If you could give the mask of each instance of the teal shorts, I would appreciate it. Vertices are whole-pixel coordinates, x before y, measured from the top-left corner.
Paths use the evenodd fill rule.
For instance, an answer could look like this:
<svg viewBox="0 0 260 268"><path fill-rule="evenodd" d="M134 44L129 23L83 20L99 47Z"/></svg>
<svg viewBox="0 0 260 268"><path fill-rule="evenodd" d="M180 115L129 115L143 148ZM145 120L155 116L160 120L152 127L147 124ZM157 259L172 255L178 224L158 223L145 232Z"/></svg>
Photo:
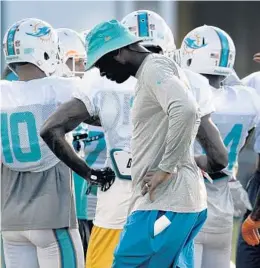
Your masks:
<svg viewBox="0 0 260 268"><path fill-rule="evenodd" d="M150 268L171 268L179 267L182 268L194 268L193 239L198 233L205 221L207 216L207 209L199 213L179 213L159 211L135 211L129 216L126 224L121 234L120 241L114 253L114 257L113 268L131 268L135 267ZM165 215L169 219L169 224L163 231L156 235L154 235L154 225L156 220Z"/></svg>

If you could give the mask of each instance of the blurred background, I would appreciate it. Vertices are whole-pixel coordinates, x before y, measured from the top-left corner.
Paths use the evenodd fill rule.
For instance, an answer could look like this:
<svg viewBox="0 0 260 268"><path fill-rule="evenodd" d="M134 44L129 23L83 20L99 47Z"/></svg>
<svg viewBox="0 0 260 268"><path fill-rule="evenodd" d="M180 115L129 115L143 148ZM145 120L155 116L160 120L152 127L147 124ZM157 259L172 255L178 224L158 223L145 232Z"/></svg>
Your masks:
<svg viewBox="0 0 260 268"><path fill-rule="evenodd" d="M237 50L236 57L235 70L241 78L253 72L260 70L260 66L252 61L253 54L260 51L260 18L259 14L260 6L260 2L255 1L251 2L247 1L6 1L0 0L1 28L1 53L2 53L2 39L7 29L16 21L26 17L35 17L49 22L54 28L67 27L79 31L89 29L98 23L103 20L114 18L120 20L129 13L136 10L145 9L155 11L163 17L172 29L178 49L185 35L194 28L205 24L219 27L228 32L234 41ZM253 138L240 156L240 160L238 177L244 186L255 165L255 155L252 150ZM4 66L3 54L1 56L0 74Z"/></svg>
<svg viewBox="0 0 260 268"><path fill-rule="evenodd" d="M91 28L96 24L103 20L114 18L121 20L125 15L132 11L140 9L148 9L159 13L166 21L170 25L175 37L177 47L180 46L182 40L187 33L194 28L205 24L217 26L223 29L230 34L233 39L237 49L237 55L235 68L239 76L243 77L248 74L258 70L259 66L252 61L252 55L260 50L260 37L259 32L260 18L259 14L260 6L260 2L256 1L251 2L247 1L145 1L5 1L1 0L1 39L11 24L20 19L27 17L36 17L47 21L54 27L67 27L78 31ZM3 62L1 59L1 67L3 67Z"/></svg>

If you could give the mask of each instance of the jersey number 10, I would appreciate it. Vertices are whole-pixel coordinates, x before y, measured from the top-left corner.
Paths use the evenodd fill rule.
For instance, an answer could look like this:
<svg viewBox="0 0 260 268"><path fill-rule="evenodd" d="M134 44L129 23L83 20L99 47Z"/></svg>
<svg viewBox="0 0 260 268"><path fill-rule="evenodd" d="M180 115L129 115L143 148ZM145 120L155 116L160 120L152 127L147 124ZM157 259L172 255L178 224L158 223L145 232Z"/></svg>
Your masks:
<svg viewBox="0 0 260 268"><path fill-rule="evenodd" d="M33 113L29 112L19 112L11 114L8 118L8 113L1 113L1 138L3 154L5 159L5 163L14 163L13 155L17 161L22 162L35 162L41 159L41 153L37 131L35 119ZM30 149L28 152L24 152L21 147L21 143L20 140L21 136L19 132L19 124L26 124L28 136L29 145Z"/></svg>

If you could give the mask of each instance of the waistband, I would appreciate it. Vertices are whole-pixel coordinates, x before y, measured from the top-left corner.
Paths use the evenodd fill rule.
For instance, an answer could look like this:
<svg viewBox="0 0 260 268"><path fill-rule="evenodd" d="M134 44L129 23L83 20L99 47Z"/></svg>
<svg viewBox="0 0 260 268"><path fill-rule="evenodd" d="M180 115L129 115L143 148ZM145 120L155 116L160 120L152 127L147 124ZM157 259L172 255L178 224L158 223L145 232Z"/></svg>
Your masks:
<svg viewBox="0 0 260 268"><path fill-rule="evenodd" d="M221 171L220 172L212 173L209 174L210 177L214 180L223 179L228 177L228 175Z"/></svg>

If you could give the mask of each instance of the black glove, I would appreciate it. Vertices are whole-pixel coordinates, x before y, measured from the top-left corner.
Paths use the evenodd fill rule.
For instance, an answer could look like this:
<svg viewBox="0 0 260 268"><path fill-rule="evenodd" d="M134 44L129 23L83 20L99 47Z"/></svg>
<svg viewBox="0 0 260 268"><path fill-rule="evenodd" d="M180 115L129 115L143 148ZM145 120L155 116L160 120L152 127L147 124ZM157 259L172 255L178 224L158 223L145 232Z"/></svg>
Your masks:
<svg viewBox="0 0 260 268"><path fill-rule="evenodd" d="M107 167L103 169L91 169L90 177L88 182L89 184L86 194L89 194L91 191L91 187L94 185L96 185L102 189L100 190L104 192L106 191L111 187L115 180L115 174L113 170L111 168Z"/></svg>
<svg viewBox="0 0 260 268"><path fill-rule="evenodd" d="M83 140L88 138L88 134L86 133L82 134L74 135L73 137L73 141Z"/></svg>

